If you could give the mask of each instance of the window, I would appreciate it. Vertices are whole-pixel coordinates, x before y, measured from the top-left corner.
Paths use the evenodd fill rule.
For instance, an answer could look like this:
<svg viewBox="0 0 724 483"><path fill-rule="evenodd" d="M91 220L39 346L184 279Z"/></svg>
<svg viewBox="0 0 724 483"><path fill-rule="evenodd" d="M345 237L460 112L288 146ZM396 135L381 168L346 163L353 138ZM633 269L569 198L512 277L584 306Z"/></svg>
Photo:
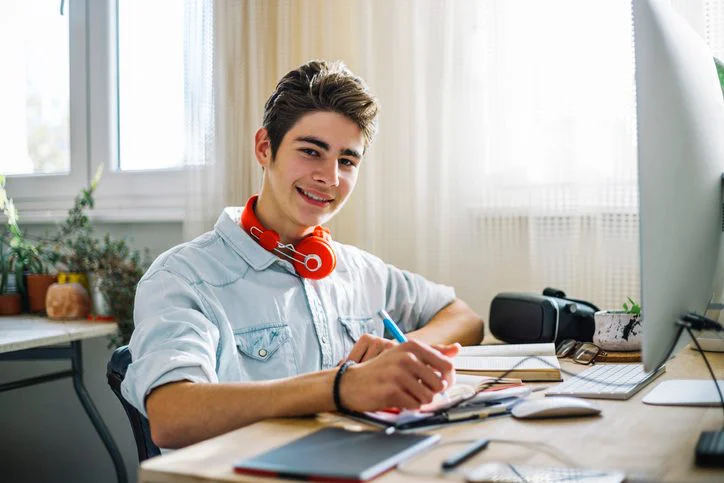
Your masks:
<svg viewBox="0 0 724 483"><path fill-rule="evenodd" d="M118 58L118 115L119 123L118 146L118 167L121 171L171 168L183 166L185 145L184 136L185 115L184 108L184 2L177 0L123 0L118 2L117 24L118 32L117 54Z"/></svg>
<svg viewBox="0 0 724 483"><path fill-rule="evenodd" d="M153 220L183 220L185 197L185 165L204 165L214 144L214 116L212 82L213 48L213 1L198 0L6 0L0 20L0 62L3 68L0 84L0 173L8 175L7 190L16 201L24 222L63 217L74 196L88 184L99 166L104 166L104 174L96 194L94 217L108 221Z"/></svg>
<svg viewBox="0 0 724 483"><path fill-rule="evenodd" d="M69 44L69 27L68 16L59 15L57 0L6 0L3 4L3 13L0 17L0 58L4 67L0 79L0 172L7 174L69 173L70 169L70 143Z"/></svg>

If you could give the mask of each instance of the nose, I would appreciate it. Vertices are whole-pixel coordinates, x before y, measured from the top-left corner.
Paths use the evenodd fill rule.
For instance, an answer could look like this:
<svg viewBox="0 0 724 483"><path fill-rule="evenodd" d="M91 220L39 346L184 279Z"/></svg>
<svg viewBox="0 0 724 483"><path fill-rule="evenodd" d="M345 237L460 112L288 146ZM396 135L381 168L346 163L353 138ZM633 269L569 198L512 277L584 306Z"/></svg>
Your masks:
<svg viewBox="0 0 724 483"><path fill-rule="evenodd" d="M339 167L336 159L332 158L319 165L313 176L315 181L331 186L337 186L339 183Z"/></svg>

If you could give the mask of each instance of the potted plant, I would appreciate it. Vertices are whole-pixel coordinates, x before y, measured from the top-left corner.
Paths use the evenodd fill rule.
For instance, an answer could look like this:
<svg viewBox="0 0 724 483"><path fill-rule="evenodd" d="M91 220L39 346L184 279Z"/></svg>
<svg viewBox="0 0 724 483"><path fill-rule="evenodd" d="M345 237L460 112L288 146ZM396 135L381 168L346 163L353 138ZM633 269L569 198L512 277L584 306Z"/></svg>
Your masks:
<svg viewBox="0 0 724 483"><path fill-rule="evenodd" d="M58 278L58 283L81 283L90 294L90 286L86 275L93 270L98 256L99 242L93 235L93 228L86 211L94 207L94 200L93 196L102 175L102 164L97 171L89 187L81 190L74 200L74 204L68 212L68 216L60 226L56 234L48 240L48 251L50 262L59 269Z"/></svg>
<svg viewBox="0 0 724 483"><path fill-rule="evenodd" d="M602 349L616 351L636 351L641 349L643 328L641 318L641 307L635 301L628 297L628 302L623 303L623 310L607 310L596 312L594 316L595 328L593 338L593 342Z"/></svg>
<svg viewBox="0 0 724 483"><path fill-rule="evenodd" d="M22 283L22 269L15 261L10 249L10 233L4 233L0 241L0 315L13 315L21 312L21 295L18 290L18 283ZM17 211L14 205L13 200L8 198L5 189L5 176L0 175L0 208L8 220L8 225L11 227L17 224Z"/></svg>
<svg viewBox="0 0 724 483"><path fill-rule="evenodd" d="M64 271L59 273L59 281L81 281L88 291L91 301L91 316L95 321L113 320L119 325L119 332L112 337L111 344L115 346L127 344L133 329L133 311L136 286L148 265L148 253L142 258L139 251L131 249L125 240L113 240L108 233L100 240L96 235L87 212L95 206L94 195L103 171L99 169L89 187L83 190L77 195L65 221L61 224L56 234L49 239L49 251L51 262Z"/></svg>
<svg viewBox="0 0 724 483"><path fill-rule="evenodd" d="M3 175L0 179L0 206L7 219L7 229L3 234L3 244L8 247L7 258L7 268L13 272L16 286L19 293L24 296L23 307L31 312L42 312L45 308L45 296L48 288L57 278L49 273L50 266L42 251L42 246L26 239L18 223L19 217L12 199L8 198L5 188L5 179Z"/></svg>
<svg viewBox="0 0 724 483"><path fill-rule="evenodd" d="M149 258L147 250L142 258L140 251L131 249L125 240L112 240L109 234L106 234L100 246L98 261L92 274L92 298L94 306L94 312L99 315L109 315L118 323L119 330L117 334L112 337L111 344L115 346L124 345L128 343L134 327L133 320L133 313L136 287L147 267Z"/></svg>
<svg viewBox="0 0 724 483"><path fill-rule="evenodd" d="M0 315L13 315L21 313L22 306L21 303L21 296L17 289L15 279L15 274L13 270L11 259L4 243L0 244Z"/></svg>
<svg viewBox="0 0 724 483"><path fill-rule="evenodd" d="M49 287L57 281L57 275L51 272L51 267L41 245L33 245L28 243L20 252L24 269L24 286L27 297L27 301L28 311L32 313L41 313L45 311L46 295Z"/></svg>

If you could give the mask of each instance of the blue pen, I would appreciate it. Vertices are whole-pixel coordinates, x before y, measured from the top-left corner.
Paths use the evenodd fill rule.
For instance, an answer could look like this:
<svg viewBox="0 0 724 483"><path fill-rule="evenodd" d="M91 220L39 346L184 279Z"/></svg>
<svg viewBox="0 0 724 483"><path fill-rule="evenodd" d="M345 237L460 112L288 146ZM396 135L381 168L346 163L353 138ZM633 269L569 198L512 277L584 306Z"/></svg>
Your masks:
<svg viewBox="0 0 724 483"><path fill-rule="evenodd" d="M391 318L387 312L383 309L378 310L378 315L381 317L386 328L399 343L407 342L407 338L397 325ZM441 395L446 398L448 397L447 392L443 391Z"/></svg>
<svg viewBox="0 0 724 483"><path fill-rule="evenodd" d="M390 332L397 342L401 343L408 342L406 337L384 309L382 309L377 312L382 319L386 329Z"/></svg>

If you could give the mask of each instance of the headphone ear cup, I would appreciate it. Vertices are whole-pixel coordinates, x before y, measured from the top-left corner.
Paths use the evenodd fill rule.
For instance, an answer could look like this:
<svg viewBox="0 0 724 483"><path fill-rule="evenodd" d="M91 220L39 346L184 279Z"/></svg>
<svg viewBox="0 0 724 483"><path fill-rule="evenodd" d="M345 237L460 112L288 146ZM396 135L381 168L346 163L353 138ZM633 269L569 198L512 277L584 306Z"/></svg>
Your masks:
<svg viewBox="0 0 724 483"><path fill-rule="evenodd" d="M324 278L332 272L336 266L336 255L330 243L324 237L316 236L316 233L301 240L295 247L297 251L305 255L305 259L306 263L295 260L293 264L297 273L302 277L317 280Z"/></svg>

